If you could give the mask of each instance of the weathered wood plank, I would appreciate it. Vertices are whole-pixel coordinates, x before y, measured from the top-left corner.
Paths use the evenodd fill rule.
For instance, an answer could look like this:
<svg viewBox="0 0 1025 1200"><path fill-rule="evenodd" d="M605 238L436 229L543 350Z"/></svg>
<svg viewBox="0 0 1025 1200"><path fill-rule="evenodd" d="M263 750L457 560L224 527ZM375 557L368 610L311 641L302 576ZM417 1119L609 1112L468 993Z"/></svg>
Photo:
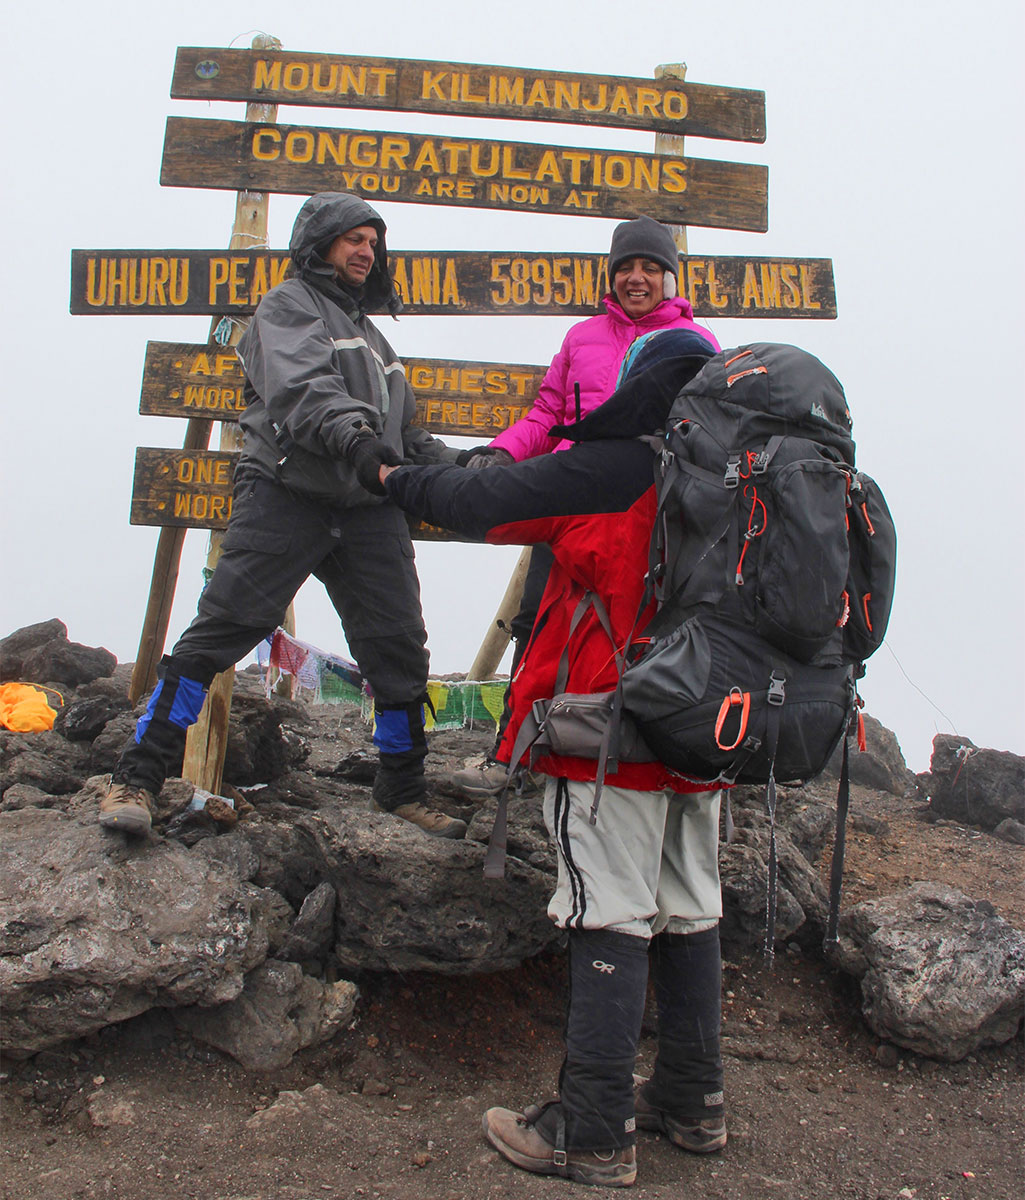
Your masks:
<svg viewBox="0 0 1025 1200"><path fill-rule="evenodd" d="M232 506L232 476L239 457L237 453L221 451L194 451L139 447L136 452L130 524L165 527L172 526L221 530L226 529ZM416 540L461 540L448 531L419 523L410 529Z"/></svg>
<svg viewBox="0 0 1025 1200"><path fill-rule="evenodd" d="M238 101L262 100L279 104L447 114L484 118L541 121L635 129L750 142L765 141L765 97L762 91L662 80L602 76L488 65L287 52L269 53L238 49L179 47L171 87L172 98Z"/></svg>
<svg viewBox="0 0 1025 1200"><path fill-rule="evenodd" d="M389 260L407 315L594 315L605 291L606 255L531 251L415 251L390 251ZM250 314L268 289L289 275L290 261L286 251L160 250L75 250L71 254L71 312L75 314ZM689 298L697 317L835 319L837 310L831 260L820 258L703 256L680 256L679 292Z"/></svg>
<svg viewBox="0 0 1025 1200"><path fill-rule="evenodd" d="M640 212L670 223L759 231L767 230L767 168L760 165L622 151L366 130L265 124L173 117L166 124L160 182L166 186L243 189L265 192L308 194L325 190L345 190L369 199L599 217L631 217Z"/></svg>
<svg viewBox="0 0 1025 1200"><path fill-rule="evenodd" d="M433 434L492 438L528 412L545 372L544 366L476 361L409 358L403 364L417 400L417 423ZM148 415L235 421L244 409L243 376L236 354L215 344L206 345L149 341L147 345L139 412Z"/></svg>

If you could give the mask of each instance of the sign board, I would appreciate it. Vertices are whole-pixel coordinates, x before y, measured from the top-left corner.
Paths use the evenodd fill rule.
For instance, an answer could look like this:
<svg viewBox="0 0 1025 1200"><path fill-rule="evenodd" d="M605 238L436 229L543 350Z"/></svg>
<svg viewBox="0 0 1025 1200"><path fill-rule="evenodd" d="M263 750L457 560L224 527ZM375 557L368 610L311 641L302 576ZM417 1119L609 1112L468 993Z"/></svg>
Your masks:
<svg viewBox="0 0 1025 1200"><path fill-rule="evenodd" d="M130 522L134 525L157 526L177 526L224 530L232 511L232 477L239 455L234 453L219 451L192 451L139 447L136 454ZM421 524L410 528L416 540L461 540L448 531Z"/></svg>
<svg viewBox="0 0 1025 1200"><path fill-rule="evenodd" d="M765 141L765 92L697 84L676 79L646 80L474 64L216 48L180 47L177 53L171 88L172 98L369 109L604 126L749 142Z"/></svg>
<svg viewBox="0 0 1025 1200"><path fill-rule="evenodd" d="M409 315L529 315L594 316L606 289L606 255L526 251L390 251L389 263ZM290 261L285 251L162 250L72 250L71 312L75 314L164 314L203 315L252 313L263 294L289 274ZM835 319L836 303L831 260L775 257L682 256L679 263L679 292L691 301L696 317Z"/></svg>
<svg viewBox="0 0 1025 1200"><path fill-rule="evenodd" d="M389 132L171 117L167 119L160 180L161 185L304 194L335 190L357 193L371 202L384 200L597 217L633 218L640 212L667 223L766 231L768 169L760 165L628 151Z"/></svg>
<svg viewBox="0 0 1025 1200"><path fill-rule="evenodd" d="M417 400L416 424L439 436L464 436L491 439L529 411L546 368L534 365L410 358L404 360L405 371ZM141 414L234 421L244 409L243 376L235 352L217 346L149 341L147 345L140 405Z"/></svg>

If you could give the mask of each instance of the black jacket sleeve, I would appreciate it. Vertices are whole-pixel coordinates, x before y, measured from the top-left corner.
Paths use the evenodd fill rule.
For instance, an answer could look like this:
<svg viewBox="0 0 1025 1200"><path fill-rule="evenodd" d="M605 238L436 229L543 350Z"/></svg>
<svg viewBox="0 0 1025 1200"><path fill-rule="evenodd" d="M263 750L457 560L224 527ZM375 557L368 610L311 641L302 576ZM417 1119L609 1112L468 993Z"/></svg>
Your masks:
<svg viewBox="0 0 1025 1200"><path fill-rule="evenodd" d="M583 443L565 451L526 460L492 471L471 471L455 466L402 467L390 474L385 482L389 497L404 510L433 525L451 530L473 540L504 544L528 544L551 541L566 522L582 515L626 511L652 484L652 451L640 441L617 440Z"/></svg>

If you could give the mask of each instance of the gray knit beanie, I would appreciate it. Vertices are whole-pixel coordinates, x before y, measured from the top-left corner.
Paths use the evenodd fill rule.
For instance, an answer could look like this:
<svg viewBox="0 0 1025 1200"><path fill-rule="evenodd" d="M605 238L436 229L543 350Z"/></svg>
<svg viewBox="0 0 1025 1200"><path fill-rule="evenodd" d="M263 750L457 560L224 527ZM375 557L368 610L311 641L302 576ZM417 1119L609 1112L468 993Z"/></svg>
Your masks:
<svg viewBox="0 0 1025 1200"><path fill-rule="evenodd" d="M614 278L617 268L626 260L636 257L643 257L658 263L675 277L678 270L678 248L668 227L646 216L618 224L613 234L607 264L608 289L612 292Z"/></svg>

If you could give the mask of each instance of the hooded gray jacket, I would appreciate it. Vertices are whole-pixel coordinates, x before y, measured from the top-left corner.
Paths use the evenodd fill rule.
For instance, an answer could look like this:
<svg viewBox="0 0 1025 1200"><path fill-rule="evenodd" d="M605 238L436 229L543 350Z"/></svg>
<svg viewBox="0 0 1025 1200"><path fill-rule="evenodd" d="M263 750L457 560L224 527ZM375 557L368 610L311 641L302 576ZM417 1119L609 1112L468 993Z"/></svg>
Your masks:
<svg viewBox="0 0 1025 1200"><path fill-rule="evenodd" d="M310 198L299 211L289 244L295 275L266 293L236 349L246 378L246 409L240 420L245 437L240 466L282 483L295 492L342 506L357 506L383 502L361 487L346 456L359 429L368 425L393 448L416 463L452 462L459 453L413 425L415 398L393 349L365 314L383 306L394 314L402 307L388 270L384 222L372 207L358 197L344 193L321 193ZM379 231L375 264L358 293L341 287L332 267L318 254L337 236L359 225L372 225Z"/></svg>

